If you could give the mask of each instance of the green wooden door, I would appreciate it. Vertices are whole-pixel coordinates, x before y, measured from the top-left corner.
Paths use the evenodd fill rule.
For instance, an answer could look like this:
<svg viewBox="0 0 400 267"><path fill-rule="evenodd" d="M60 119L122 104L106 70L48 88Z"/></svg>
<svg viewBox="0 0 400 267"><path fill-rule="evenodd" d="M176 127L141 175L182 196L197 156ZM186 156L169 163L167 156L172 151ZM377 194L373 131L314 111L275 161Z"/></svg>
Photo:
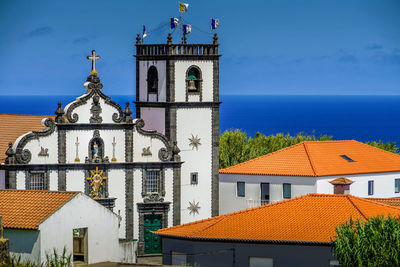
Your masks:
<svg viewBox="0 0 400 267"><path fill-rule="evenodd" d="M161 253L161 240L160 236L157 235L150 232L151 231L155 231L161 228L161 216L159 215L145 215L144 220L144 230L145 250L145 254L154 254Z"/></svg>

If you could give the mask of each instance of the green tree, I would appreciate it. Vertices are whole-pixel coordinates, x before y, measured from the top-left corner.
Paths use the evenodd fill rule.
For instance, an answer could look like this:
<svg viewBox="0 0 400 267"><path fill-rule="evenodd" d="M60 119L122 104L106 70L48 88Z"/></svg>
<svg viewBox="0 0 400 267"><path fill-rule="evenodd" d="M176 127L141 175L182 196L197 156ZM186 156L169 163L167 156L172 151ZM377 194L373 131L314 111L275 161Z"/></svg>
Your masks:
<svg viewBox="0 0 400 267"><path fill-rule="evenodd" d="M234 130L229 130L224 132L220 137L219 145L220 153L220 168L223 168L235 165L242 162L246 161L248 158L248 150L247 135L243 132L238 129Z"/></svg>
<svg viewBox="0 0 400 267"><path fill-rule="evenodd" d="M337 258L341 266L400 266L400 221L399 217L384 217L373 217L363 221L359 220L355 221L351 220L343 225L336 227L336 234L332 241L333 243L333 253Z"/></svg>
<svg viewBox="0 0 400 267"><path fill-rule="evenodd" d="M380 140L378 142L374 141L369 141L365 143L367 144L381 149L394 153L399 153L399 148L397 147L395 142L387 142L385 143Z"/></svg>

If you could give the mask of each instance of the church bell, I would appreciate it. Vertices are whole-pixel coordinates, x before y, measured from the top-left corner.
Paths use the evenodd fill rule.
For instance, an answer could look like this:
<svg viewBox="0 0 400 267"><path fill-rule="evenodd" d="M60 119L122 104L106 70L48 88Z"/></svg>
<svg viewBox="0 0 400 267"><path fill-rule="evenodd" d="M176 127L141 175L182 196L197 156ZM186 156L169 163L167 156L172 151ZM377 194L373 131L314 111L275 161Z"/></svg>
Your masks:
<svg viewBox="0 0 400 267"><path fill-rule="evenodd" d="M188 90L197 90L196 86L195 85L195 81L193 80L189 80L188 86Z"/></svg>

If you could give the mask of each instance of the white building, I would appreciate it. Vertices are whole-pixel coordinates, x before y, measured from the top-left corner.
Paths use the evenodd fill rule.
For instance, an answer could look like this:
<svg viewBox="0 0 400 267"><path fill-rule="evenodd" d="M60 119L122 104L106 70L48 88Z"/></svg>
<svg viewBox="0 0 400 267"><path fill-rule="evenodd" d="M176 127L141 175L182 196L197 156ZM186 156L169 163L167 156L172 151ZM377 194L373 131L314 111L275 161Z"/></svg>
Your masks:
<svg viewBox="0 0 400 267"><path fill-rule="evenodd" d="M351 180L344 189L349 194L361 197L380 198L387 198L400 197L400 156L353 140L347 141L317 141L303 142L260 157L237 165L220 170L220 214L241 210L251 207L311 193L334 194L334 185L330 183L339 178L346 178Z"/></svg>
<svg viewBox="0 0 400 267"><path fill-rule="evenodd" d="M82 193L78 192L42 191L26 190L16 190L2 189L0 193L0 213L3 217L4 237L9 239L10 245L10 253L16 257L21 256L21 261L29 260L38 263L45 263L47 254L52 254L55 248L60 257L65 246L67 256L70 255L76 259L87 263L108 262L121 262L121 252L118 238L119 216Z"/></svg>
<svg viewBox="0 0 400 267"><path fill-rule="evenodd" d="M103 93L101 82L93 63L91 73L84 85L86 92L63 108L59 102L55 119L43 119L42 124L47 128L41 131L32 131L22 135L7 149L5 163L0 166L0 186L17 189L81 191L122 216L119 237L129 240L138 239L139 254L161 253L160 239L149 231L218 215L219 113L219 70L218 39L215 34L212 44L190 45L184 40L182 44L173 44L171 34L166 44L143 45L137 38L136 71L136 114L141 119L132 119L129 101L124 110ZM93 50L90 59L94 62L98 57ZM6 133L8 129L2 128L0 133Z"/></svg>

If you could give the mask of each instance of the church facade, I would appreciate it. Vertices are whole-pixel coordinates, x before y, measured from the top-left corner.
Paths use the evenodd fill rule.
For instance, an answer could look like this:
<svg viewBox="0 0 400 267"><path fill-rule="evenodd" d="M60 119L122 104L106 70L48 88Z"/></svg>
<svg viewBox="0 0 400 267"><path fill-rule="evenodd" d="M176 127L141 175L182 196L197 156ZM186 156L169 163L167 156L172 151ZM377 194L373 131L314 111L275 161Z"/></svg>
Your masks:
<svg viewBox="0 0 400 267"><path fill-rule="evenodd" d="M94 50L89 58L92 62L92 70L84 85L86 93L64 107L59 102L55 119L47 118L41 122L47 127L42 131L32 131L21 136L8 146L6 162L0 168L4 170L7 188L38 190L82 191L119 215L121 219L119 237L130 240L137 239L139 254L161 253L160 238L149 231L207 218L218 214L218 193L219 83L218 37L214 35L213 44L187 45L184 37L181 44L173 44L170 34L166 44L143 45L138 37L136 45L136 109L137 119L133 119L129 101L124 109L103 93L103 86L95 68L95 62L99 59Z"/></svg>

